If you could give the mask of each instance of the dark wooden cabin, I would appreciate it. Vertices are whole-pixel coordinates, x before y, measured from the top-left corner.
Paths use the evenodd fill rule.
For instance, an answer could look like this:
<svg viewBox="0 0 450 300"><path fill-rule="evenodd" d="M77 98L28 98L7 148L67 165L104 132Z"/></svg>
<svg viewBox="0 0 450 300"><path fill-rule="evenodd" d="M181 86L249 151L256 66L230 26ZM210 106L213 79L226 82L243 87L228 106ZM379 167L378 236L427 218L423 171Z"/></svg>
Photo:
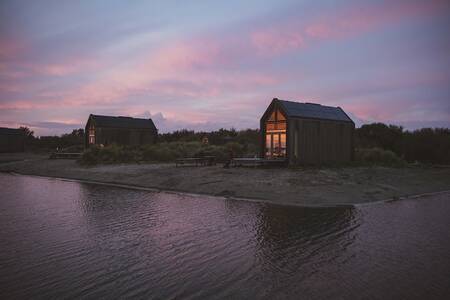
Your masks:
<svg viewBox="0 0 450 300"><path fill-rule="evenodd" d="M157 138L158 132L156 127L151 119L146 119L118 116L104 116L91 114L87 122L85 129L85 147L88 147L92 145L103 145L105 146L113 144L121 145L136 146L155 143Z"/></svg>
<svg viewBox="0 0 450 300"><path fill-rule="evenodd" d="M319 104L309 103L303 103L281 100L274 98L260 120L260 131L262 135L261 144L261 151L262 157L269 159L284 159L291 165L299 164L314 165L325 163L338 163L352 161L354 153L354 132L355 124L343 110L339 107L324 106Z"/></svg>
<svg viewBox="0 0 450 300"><path fill-rule="evenodd" d="M6 128L0 128L0 152L6 153L7 152L23 152L25 147L25 136L22 130L18 129Z"/></svg>

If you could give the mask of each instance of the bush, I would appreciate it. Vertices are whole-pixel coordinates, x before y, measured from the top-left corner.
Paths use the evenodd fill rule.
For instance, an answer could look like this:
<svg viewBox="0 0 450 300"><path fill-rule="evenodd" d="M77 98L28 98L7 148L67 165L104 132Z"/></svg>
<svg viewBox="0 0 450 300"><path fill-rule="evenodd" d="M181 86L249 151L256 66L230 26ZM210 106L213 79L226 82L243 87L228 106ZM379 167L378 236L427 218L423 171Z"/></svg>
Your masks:
<svg viewBox="0 0 450 300"><path fill-rule="evenodd" d="M160 144L152 145L148 145L141 148L142 152L142 160L147 161L159 161L164 162L171 161L179 157L179 154L177 154L176 149L171 148L168 144L169 143L162 143Z"/></svg>
<svg viewBox="0 0 450 300"><path fill-rule="evenodd" d="M99 147L92 147L85 151L82 155L79 162L84 165L92 165L100 163L113 163L136 162L142 160L142 153L137 149L131 147L127 147L119 146L114 144L109 146L101 148Z"/></svg>
<svg viewBox="0 0 450 300"><path fill-rule="evenodd" d="M249 150L256 149L256 146L252 148L235 142L229 142L223 145L206 145L199 142L194 142L164 142L157 144L147 145L140 147L127 147L115 145L106 146L102 148L98 147L92 147L84 152L79 162L84 165L92 165L102 163L120 163L146 161L149 162L168 162L173 161L178 158L189 157L194 157L215 156L217 161L221 162L226 161L231 157L240 157L244 155L254 156L254 153L248 153Z"/></svg>
<svg viewBox="0 0 450 300"><path fill-rule="evenodd" d="M79 162L80 163L84 165L92 165L96 164L100 162L99 156L100 148L98 147L91 147L91 148L83 152L83 153L80 159L78 160Z"/></svg>
<svg viewBox="0 0 450 300"><path fill-rule="evenodd" d="M356 149L355 154L356 161L365 164L375 164L389 166L403 166L407 163L403 159L399 157L393 152L389 150L384 150L380 148L368 148L364 149Z"/></svg>
<svg viewBox="0 0 450 300"><path fill-rule="evenodd" d="M402 127L391 125L387 125L380 123L368 124L356 129L355 134L355 142L357 148L381 148L385 150L390 150L402 157L409 162L413 162L417 161L421 162L437 164L450 164L450 129L446 128L424 128L412 131L404 131Z"/></svg>

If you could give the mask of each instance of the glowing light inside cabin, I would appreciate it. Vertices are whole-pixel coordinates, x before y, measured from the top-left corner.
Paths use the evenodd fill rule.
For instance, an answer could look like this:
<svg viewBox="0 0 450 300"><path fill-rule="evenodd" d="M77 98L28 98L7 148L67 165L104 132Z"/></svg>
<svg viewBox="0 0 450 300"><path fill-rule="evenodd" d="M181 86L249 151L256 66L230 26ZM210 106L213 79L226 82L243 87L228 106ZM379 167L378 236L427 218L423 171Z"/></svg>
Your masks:
<svg viewBox="0 0 450 300"><path fill-rule="evenodd" d="M269 118L266 122L265 127L266 131L265 148L265 156L268 158L280 158L286 156L286 119L282 112L277 109L272 112Z"/></svg>

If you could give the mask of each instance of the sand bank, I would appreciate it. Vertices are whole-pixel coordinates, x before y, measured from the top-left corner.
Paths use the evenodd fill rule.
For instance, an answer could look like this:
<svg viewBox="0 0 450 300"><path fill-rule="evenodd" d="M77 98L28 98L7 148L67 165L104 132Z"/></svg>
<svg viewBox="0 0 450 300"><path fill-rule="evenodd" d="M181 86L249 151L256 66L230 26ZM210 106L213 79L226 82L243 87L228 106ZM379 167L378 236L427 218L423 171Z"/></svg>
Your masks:
<svg viewBox="0 0 450 300"><path fill-rule="evenodd" d="M320 206L351 205L405 197L413 195L450 190L450 168L440 167L417 167L395 168L379 167L313 168L292 169L282 168L272 169L238 168L224 169L221 165L208 167L177 167L173 164L121 164L84 167L71 160L50 160L45 156L22 154L0 154L0 171L5 172L80 180L171 191L250 199L288 205Z"/></svg>

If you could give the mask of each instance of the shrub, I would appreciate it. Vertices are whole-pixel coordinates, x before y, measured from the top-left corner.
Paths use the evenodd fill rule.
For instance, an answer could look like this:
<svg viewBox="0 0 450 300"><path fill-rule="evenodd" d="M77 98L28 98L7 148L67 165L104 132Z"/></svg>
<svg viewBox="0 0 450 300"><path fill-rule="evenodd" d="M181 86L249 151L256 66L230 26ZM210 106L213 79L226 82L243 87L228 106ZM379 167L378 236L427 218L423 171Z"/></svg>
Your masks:
<svg viewBox="0 0 450 300"><path fill-rule="evenodd" d="M393 152L389 150L384 150L380 148L368 148L364 149L357 149L355 153L356 162L360 162L366 164L373 164L389 166L401 166L405 165L405 161L399 157Z"/></svg>
<svg viewBox="0 0 450 300"><path fill-rule="evenodd" d="M377 147L386 150L390 150L399 155L409 162L417 161L436 164L450 164L450 128L424 128L412 131L404 131L402 127L391 125L387 125L380 123L368 124L356 129L355 136L356 147L361 148L372 148Z"/></svg>
<svg viewBox="0 0 450 300"><path fill-rule="evenodd" d="M83 153L80 159L79 158L79 163L80 163L84 165L92 165L96 164L100 162L99 158L99 154L100 148L98 147L92 147L83 152Z"/></svg>
<svg viewBox="0 0 450 300"><path fill-rule="evenodd" d="M82 155L79 162L84 165L92 165L100 163L112 163L133 162L140 161L142 156L141 152L136 149L129 147L124 147L113 144L104 148L96 147L92 147L86 150Z"/></svg>
<svg viewBox="0 0 450 300"><path fill-rule="evenodd" d="M253 153L248 154L248 150L257 149L257 147L250 148L248 145L243 145L236 142L229 142L223 145L206 145L199 142L191 142L164 142L157 144L147 145L140 147L126 147L113 144L102 148L98 147L93 147L85 151L79 161L82 165L92 165L102 163L120 163L144 161L155 162L166 162L173 161L178 158L190 157L215 156L217 161L227 161L231 156L238 157L245 155L253 156Z"/></svg>
<svg viewBox="0 0 450 300"><path fill-rule="evenodd" d="M141 148L142 154L142 159L145 161L160 161L164 162L173 160L177 158L177 154L175 150L170 147L167 143L162 143L160 144L152 145L148 145Z"/></svg>

